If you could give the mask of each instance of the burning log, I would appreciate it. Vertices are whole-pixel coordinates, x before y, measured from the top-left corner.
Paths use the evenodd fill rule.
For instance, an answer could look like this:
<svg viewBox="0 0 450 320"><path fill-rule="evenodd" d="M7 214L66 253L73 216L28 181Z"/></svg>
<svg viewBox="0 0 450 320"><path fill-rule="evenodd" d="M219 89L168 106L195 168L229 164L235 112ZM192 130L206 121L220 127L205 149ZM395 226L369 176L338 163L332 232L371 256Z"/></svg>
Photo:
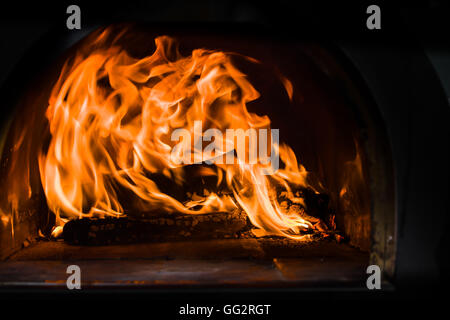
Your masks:
<svg viewBox="0 0 450 320"><path fill-rule="evenodd" d="M166 241L191 240L207 240L213 238L229 238L255 236L249 231L253 228L244 210L239 209L229 212L218 212L203 214L158 213L128 212L127 217L115 218L111 217L103 218L84 218L67 222L63 230L63 238L67 243L85 245L98 245ZM334 215L328 206L328 195L319 194L308 188L302 188L294 191L296 199L303 198L304 204L293 203L287 196L285 192L279 192L277 196L281 208L291 215L297 215L304 219L312 224L312 228L304 230L303 234L311 234L316 239L322 239L331 236L332 239L341 240L341 236L335 232ZM210 187L199 183L193 184L202 187Z"/></svg>
<svg viewBox="0 0 450 320"><path fill-rule="evenodd" d="M167 215L150 219L140 220L125 217L121 218L115 218L111 217L99 219L84 218L67 222L64 227L63 232L64 241L71 244L91 245L121 244L126 243L166 241L191 240L204 240L214 238L227 238L238 237L240 232L248 231L249 225L247 217L244 211L238 209L232 212L220 212L198 215L183 215L179 214Z"/></svg>

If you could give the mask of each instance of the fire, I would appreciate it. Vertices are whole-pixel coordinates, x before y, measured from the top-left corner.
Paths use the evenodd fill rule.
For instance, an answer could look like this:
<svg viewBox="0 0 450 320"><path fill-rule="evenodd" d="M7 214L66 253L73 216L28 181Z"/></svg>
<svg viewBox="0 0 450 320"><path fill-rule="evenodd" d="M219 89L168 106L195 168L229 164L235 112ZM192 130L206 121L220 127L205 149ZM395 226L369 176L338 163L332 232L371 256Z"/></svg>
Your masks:
<svg viewBox="0 0 450 320"><path fill-rule="evenodd" d="M216 186L225 185L228 192L208 190L204 195L193 194L185 201L163 191L154 175L166 177L178 185L188 183L186 153L173 153L177 142L170 138L176 129L184 129L204 139L206 129L216 129L222 132L231 129L270 129L270 118L247 111L247 103L258 99L259 94L246 77L232 62L233 53L202 49L195 49L190 56L182 56L177 50L175 40L167 36L155 38L156 49L152 55L139 59L130 56L125 49L117 45L105 45L110 32L106 30L99 34L90 48L84 48L65 65L51 95L46 113L51 136L48 148L39 155L40 176L49 207L57 216L57 225L62 226L67 219L86 217L123 216L135 210L147 213L158 211L198 214L229 211L239 207L245 210L258 235L273 234L301 240L308 236L301 232L314 227L313 223L301 216L299 210L287 210L276 197L281 191L290 202L305 207L304 201L294 188L308 187L306 169L299 164L293 151L289 146L277 143L270 135L266 138L283 166L267 176L268 161L245 162L252 150L248 148L243 159L225 147L235 143L227 137L214 141L216 148L206 156L203 143L196 141L184 141L186 146L194 146L191 160L222 157L226 154L233 157L234 163L224 162L202 167L197 174L215 178ZM282 81L290 98L293 94L292 84L284 77ZM200 133L194 124L199 120L203 126Z"/></svg>

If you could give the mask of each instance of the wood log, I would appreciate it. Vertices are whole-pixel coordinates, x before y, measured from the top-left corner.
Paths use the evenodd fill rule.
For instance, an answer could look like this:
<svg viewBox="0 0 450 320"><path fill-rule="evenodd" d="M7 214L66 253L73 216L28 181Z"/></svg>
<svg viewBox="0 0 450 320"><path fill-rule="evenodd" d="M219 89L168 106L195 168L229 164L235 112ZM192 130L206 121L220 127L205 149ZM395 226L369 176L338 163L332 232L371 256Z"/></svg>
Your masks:
<svg viewBox="0 0 450 320"><path fill-rule="evenodd" d="M220 212L198 215L191 215L175 213L142 212L135 210L127 211L127 217L117 218L110 217L104 218L84 218L67 222L63 230L63 237L66 242L71 244L92 245L121 244L128 243L187 240L206 240L216 238L234 238L250 234L249 230L253 228L245 212L241 209L236 209L231 212ZM313 228L305 231L304 233L322 235L318 238L328 237L327 234L334 237L335 229L333 212L329 207L329 199L327 195L319 194L308 188L301 188L294 191L296 196L304 199L306 207L291 202L281 190L276 191L279 203L284 210L289 211L302 217L313 224ZM336 233L336 237L336 241L343 238ZM198 169L192 166L191 170ZM170 185L169 180L166 184Z"/></svg>
<svg viewBox="0 0 450 320"><path fill-rule="evenodd" d="M163 215L150 219L141 220L126 217L120 218L109 217L100 219L84 218L67 222L64 227L63 232L64 241L70 244L89 245L97 245L118 244L142 242L172 241L185 240L205 240L213 238L234 238L239 237L239 234L248 230L251 226L244 211L237 209L231 212L220 212L198 215L189 215L183 214Z"/></svg>

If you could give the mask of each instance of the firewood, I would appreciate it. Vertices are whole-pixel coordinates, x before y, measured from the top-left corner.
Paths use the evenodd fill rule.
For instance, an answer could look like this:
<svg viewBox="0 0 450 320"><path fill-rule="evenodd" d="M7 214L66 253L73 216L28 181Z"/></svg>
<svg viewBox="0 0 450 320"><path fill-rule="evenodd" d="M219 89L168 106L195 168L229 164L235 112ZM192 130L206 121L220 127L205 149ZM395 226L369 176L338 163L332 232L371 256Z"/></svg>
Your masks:
<svg viewBox="0 0 450 320"><path fill-rule="evenodd" d="M226 238L237 237L239 233L247 230L250 226L246 214L241 210L237 209L231 212L219 212L197 215L178 214L174 215L163 215L150 219L143 220L124 217L118 218L110 217L98 219L92 218L84 218L70 221L65 224L63 231L63 235L64 241L70 244L91 245L98 245L132 243L141 242L174 241L190 239L194 240L205 240L213 238Z"/></svg>

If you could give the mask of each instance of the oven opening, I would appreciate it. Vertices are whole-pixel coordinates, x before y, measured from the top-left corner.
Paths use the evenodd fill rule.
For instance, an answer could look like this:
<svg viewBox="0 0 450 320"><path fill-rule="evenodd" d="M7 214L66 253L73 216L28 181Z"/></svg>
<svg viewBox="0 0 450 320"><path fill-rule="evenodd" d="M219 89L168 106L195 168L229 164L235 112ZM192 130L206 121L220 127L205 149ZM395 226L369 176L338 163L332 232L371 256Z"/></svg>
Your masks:
<svg viewBox="0 0 450 320"><path fill-rule="evenodd" d="M0 256L10 270L2 285L65 286L67 262L78 264L84 271L83 286L141 286L146 287L177 286L365 286L367 265L377 263L384 266L388 276L394 269L392 245L394 225L390 159L377 118L370 111L371 99L366 91L355 85L351 68L328 46L315 43L295 43L234 35L217 37L209 33L178 31L157 32L146 26L114 25L96 30L70 48L17 99L16 112L2 129L2 153L0 177L4 189L0 197Z"/></svg>

